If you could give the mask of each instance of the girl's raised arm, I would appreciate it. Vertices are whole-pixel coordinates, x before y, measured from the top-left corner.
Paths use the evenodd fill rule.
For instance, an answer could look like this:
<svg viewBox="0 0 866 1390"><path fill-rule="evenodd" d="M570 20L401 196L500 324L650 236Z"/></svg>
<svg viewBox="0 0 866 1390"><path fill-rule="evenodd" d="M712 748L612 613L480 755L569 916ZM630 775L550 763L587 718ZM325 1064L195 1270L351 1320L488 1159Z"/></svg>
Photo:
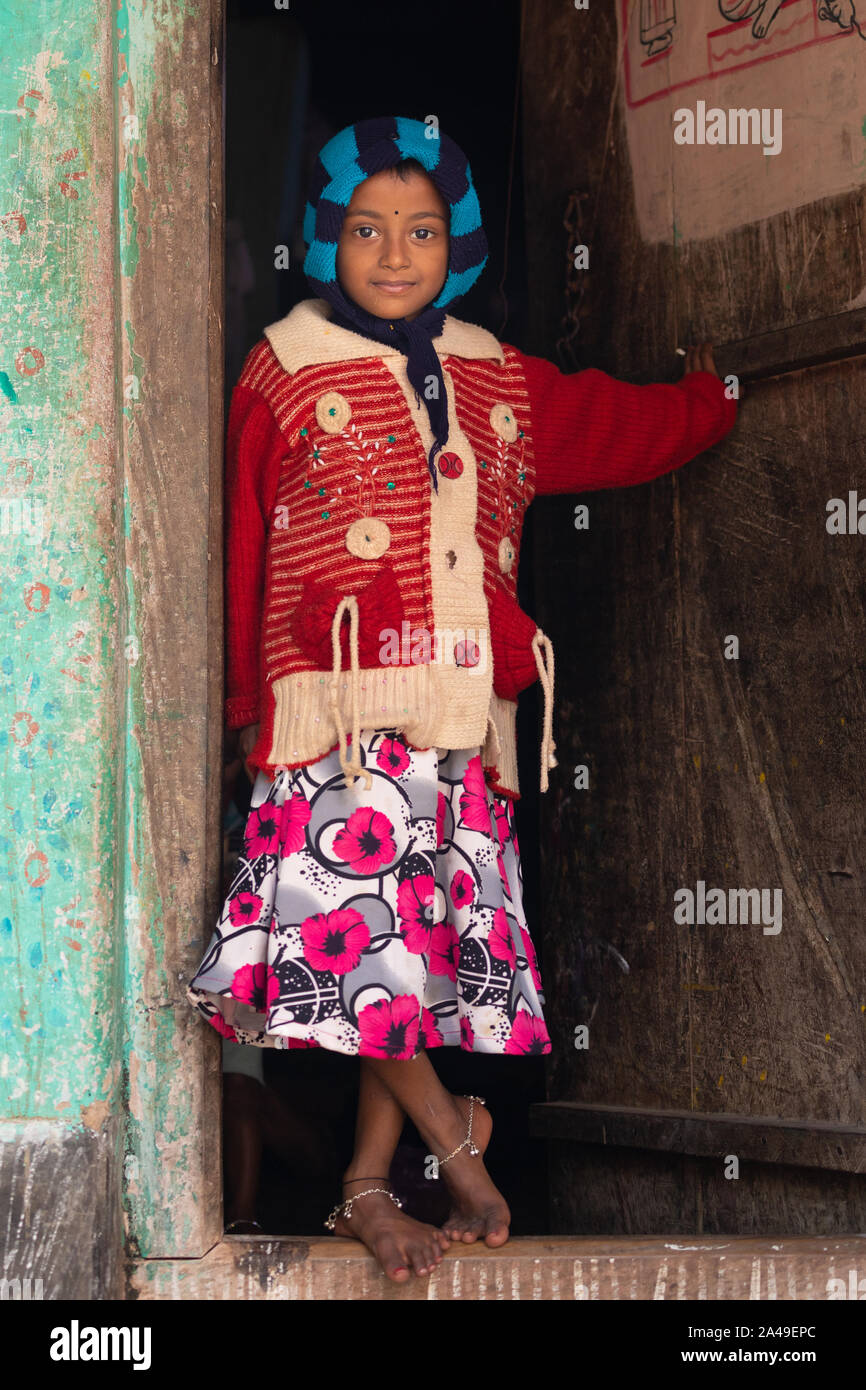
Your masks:
<svg viewBox="0 0 866 1390"><path fill-rule="evenodd" d="M547 359L520 354L529 392L536 468L536 492L542 495L627 486L641 483L678 468L728 435L736 420L737 402L726 397L724 384L712 370L689 371L679 382L636 385L619 380L594 367L566 375Z"/></svg>

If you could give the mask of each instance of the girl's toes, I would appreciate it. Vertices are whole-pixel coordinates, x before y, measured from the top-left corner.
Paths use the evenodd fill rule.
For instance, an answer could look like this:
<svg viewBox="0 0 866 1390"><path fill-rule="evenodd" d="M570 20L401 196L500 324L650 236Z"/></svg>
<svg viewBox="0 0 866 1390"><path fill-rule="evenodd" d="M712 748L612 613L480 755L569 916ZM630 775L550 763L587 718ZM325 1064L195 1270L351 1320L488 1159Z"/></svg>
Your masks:
<svg viewBox="0 0 866 1390"><path fill-rule="evenodd" d="M372 1251L386 1276L394 1282L405 1283L411 1276L407 1255L397 1242L391 1239L387 1239L374 1244Z"/></svg>
<svg viewBox="0 0 866 1390"><path fill-rule="evenodd" d="M509 1237L509 1226L497 1218L492 1217L487 1221L484 1239L486 1244L491 1247L497 1247L506 1243Z"/></svg>
<svg viewBox="0 0 866 1390"><path fill-rule="evenodd" d="M409 1257L416 1275L423 1276L430 1272L424 1248L419 1246L412 1246L409 1250Z"/></svg>
<svg viewBox="0 0 866 1390"><path fill-rule="evenodd" d="M449 1227L449 1231L452 1235L452 1240L456 1240L458 1244L476 1239L478 1235L478 1222L471 1216L459 1216Z"/></svg>

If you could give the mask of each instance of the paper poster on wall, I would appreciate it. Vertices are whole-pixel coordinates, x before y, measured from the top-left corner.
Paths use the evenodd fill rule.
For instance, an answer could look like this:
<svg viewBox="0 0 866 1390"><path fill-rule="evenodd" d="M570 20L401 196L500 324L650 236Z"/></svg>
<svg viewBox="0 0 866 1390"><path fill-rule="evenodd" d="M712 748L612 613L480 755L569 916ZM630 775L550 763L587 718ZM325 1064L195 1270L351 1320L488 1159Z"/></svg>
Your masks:
<svg viewBox="0 0 866 1390"><path fill-rule="evenodd" d="M866 184L866 0L620 0L618 10L628 139L640 231L646 242L710 237L826 197L849 191Z"/></svg>

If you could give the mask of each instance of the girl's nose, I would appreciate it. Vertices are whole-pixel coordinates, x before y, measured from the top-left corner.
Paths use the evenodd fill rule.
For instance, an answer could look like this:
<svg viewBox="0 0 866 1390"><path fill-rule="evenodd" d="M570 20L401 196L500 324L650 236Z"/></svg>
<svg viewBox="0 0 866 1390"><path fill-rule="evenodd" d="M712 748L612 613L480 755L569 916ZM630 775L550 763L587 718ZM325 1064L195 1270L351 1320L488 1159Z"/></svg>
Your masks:
<svg viewBox="0 0 866 1390"><path fill-rule="evenodd" d="M394 236L393 240L386 240L380 262L384 268L393 269L404 267L408 264L408 259L399 239Z"/></svg>

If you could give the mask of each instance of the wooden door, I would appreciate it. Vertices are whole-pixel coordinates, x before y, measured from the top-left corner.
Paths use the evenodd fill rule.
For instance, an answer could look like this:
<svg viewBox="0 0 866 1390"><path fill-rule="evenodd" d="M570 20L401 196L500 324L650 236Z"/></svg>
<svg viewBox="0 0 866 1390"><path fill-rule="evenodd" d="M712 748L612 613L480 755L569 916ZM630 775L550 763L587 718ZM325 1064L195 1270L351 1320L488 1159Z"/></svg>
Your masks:
<svg viewBox="0 0 866 1390"><path fill-rule="evenodd" d="M589 530L574 530L572 498L536 500L536 615L555 647L557 769L541 806L543 950L554 1050L548 1065L548 1104L533 1108L532 1132L549 1138L554 1232L824 1233L863 1230L866 1214L866 985L864 772L865 518L859 527L866 392L866 295L864 271L866 24L844 29L809 0L754 4L595 0L584 10L540 0L526 7L523 104L533 336L529 348L571 369L593 366L638 382L679 379L678 345L710 337L720 376L737 375L745 389L733 434L678 472L635 489L588 494ZM781 926L676 921L676 893L721 890L780 890ZM677 143L674 132L716 107L766 113L749 141ZM854 532L828 531L831 498L851 503ZM572 267L573 247L588 246L589 269ZM574 786L578 766L589 768L588 789Z"/></svg>

